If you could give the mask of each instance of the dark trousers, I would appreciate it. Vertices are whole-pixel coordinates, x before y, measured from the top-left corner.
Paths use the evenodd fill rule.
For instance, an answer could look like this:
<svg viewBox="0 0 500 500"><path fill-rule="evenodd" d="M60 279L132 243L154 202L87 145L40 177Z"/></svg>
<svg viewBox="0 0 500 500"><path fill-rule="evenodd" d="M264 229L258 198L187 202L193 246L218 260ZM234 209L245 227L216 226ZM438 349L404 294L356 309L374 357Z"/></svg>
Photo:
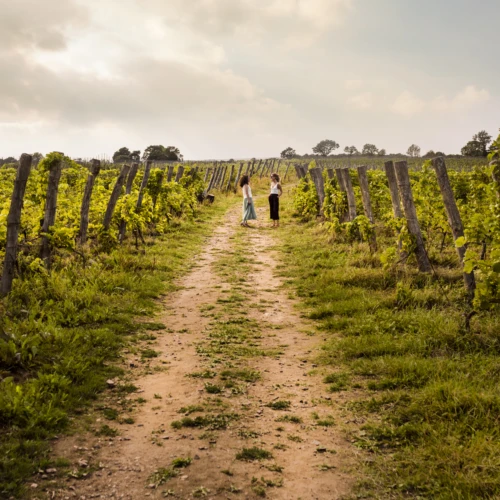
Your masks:
<svg viewBox="0 0 500 500"><path fill-rule="evenodd" d="M279 214L279 195L277 194L272 194L269 196L270 212L270 217L271 219L276 221L280 219Z"/></svg>

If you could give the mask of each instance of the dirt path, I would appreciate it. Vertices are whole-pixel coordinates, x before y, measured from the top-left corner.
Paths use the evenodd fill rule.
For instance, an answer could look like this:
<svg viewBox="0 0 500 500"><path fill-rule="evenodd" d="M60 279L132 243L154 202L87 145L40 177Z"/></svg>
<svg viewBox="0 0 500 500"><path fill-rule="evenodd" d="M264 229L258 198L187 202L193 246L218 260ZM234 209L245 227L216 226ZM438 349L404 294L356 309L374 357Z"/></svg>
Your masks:
<svg viewBox="0 0 500 500"><path fill-rule="evenodd" d="M48 498L120 498L136 500L146 498L213 498L332 499L340 498L348 493L352 484L349 473L354 463L352 447L341 437L334 395L328 394L319 374L312 374L317 338L306 333L313 327L300 318L274 270L277 264L277 255L270 249L275 243L272 230L267 228L244 230L238 226L239 209L230 211L224 224L218 227L191 271L180 283L181 289L165 300L165 311L157 318L170 329L146 346L141 346L143 365L137 353L130 356L132 382L141 391L117 398L110 395L109 408L105 408L91 428L101 429L101 437L92 432L59 441L55 449L56 456L68 458L74 469L74 476L57 485L46 484ZM266 213L261 209L260 220L266 220ZM118 429L120 435L112 437L113 429Z"/></svg>

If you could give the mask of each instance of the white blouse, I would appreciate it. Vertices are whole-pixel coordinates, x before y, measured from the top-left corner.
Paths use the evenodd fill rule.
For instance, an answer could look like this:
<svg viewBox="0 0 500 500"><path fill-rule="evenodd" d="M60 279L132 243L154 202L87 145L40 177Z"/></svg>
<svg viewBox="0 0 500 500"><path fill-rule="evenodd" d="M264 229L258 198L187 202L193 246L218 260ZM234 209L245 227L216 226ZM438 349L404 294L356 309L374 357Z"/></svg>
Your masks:
<svg viewBox="0 0 500 500"><path fill-rule="evenodd" d="M247 183L243 188L243 195L244 199L250 198L251 199L252 197L252 193L251 188Z"/></svg>

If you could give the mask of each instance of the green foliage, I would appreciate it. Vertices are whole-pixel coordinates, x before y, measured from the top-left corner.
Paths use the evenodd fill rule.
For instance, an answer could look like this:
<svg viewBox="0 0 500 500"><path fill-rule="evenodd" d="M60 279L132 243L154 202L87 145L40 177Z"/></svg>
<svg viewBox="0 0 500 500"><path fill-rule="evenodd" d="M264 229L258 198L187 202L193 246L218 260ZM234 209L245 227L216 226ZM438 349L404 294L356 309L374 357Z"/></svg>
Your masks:
<svg viewBox="0 0 500 500"><path fill-rule="evenodd" d="M435 264L438 278L423 276L411 268L375 267L363 265L370 258L366 246L341 243L333 245L325 238L319 238L317 227L290 223L280 235L284 258L282 273L302 300L305 314L316 320L325 340L318 362L336 371L324 379L337 390L357 386L357 392L349 407L366 422L360 433L353 432L354 444L371 452L374 461L365 470L366 478L359 496L382 498L497 498L500 494L500 472L494 465L500 452L498 436L498 418L500 407L497 379L500 349L500 317L497 307L480 312L471 320L470 331L464 327L464 298L462 272L453 259L451 270L447 255L455 257L455 248L449 247ZM393 241L392 230L378 233L380 245ZM465 182L468 187L477 174L468 171ZM333 419L318 417L314 421L334 425ZM467 188L464 195L469 197L477 191ZM424 185L431 198L427 201L433 204L432 191ZM451 174L452 185L457 186L457 179ZM429 240L433 242L433 229L429 229ZM479 188L481 196L487 193Z"/></svg>
<svg viewBox="0 0 500 500"><path fill-rule="evenodd" d="M273 457L272 453L266 450L256 447L250 448L244 448L241 452L237 453L236 458L237 460L246 461L257 461L270 459Z"/></svg>
<svg viewBox="0 0 500 500"><path fill-rule="evenodd" d="M316 190L314 184L308 175L307 177L300 180L297 187L294 190L294 194L293 205L295 214L304 221L314 219L318 213L318 204L319 202Z"/></svg>

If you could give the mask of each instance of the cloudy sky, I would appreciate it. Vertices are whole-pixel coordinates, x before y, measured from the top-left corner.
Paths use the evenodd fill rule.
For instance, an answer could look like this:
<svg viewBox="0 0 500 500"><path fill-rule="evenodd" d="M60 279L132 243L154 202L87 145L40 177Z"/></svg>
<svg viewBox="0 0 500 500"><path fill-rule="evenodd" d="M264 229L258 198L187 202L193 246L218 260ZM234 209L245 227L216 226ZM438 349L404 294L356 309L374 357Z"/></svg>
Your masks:
<svg viewBox="0 0 500 500"><path fill-rule="evenodd" d="M321 139L330 138L345 146L372 143L393 153L404 152L412 142L428 149L456 152L481 128L496 135L500 126L500 66L498 62L498 24L500 8L499 0L273 0L0 0L0 157L36 151L63 151L74 158L111 154L121 146L142 150L150 144L176 145L187 159L276 156L288 145L305 154Z"/></svg>

